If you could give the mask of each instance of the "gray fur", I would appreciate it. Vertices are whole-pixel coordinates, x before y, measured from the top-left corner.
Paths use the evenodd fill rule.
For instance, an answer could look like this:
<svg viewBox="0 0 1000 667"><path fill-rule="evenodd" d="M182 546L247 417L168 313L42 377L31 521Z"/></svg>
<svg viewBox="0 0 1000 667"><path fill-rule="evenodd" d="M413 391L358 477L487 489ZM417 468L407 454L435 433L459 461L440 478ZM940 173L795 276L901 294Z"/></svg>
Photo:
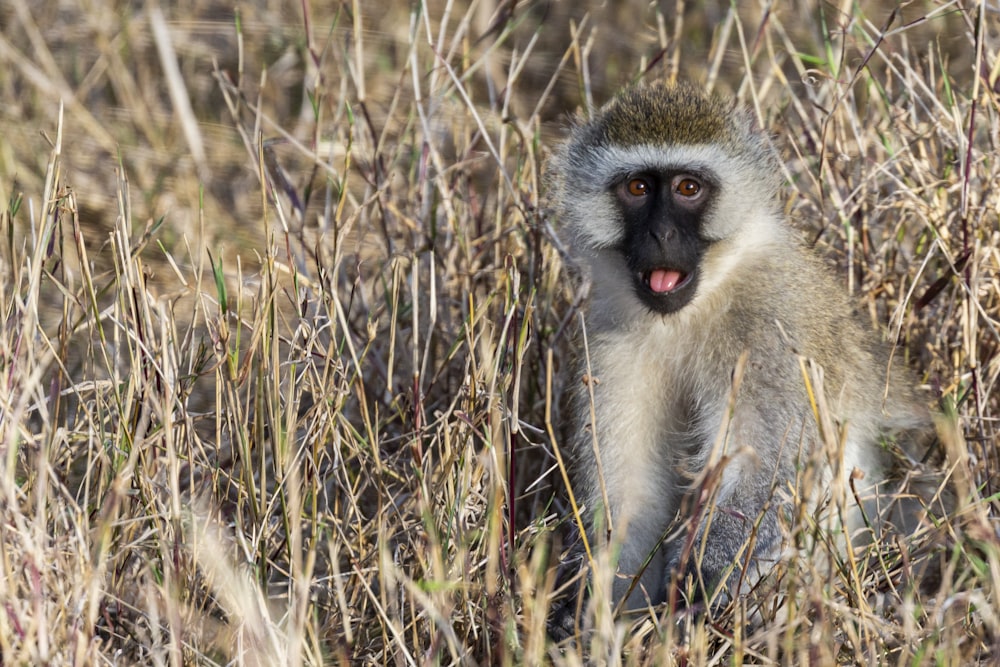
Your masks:
<svg viewBox="0 0 1000 667"><path fill-rule="evenodd" d="M836 424L847 430L842 458L820 474L823 487L843 482L855 467L864 473L863 486L875 487L884 480L887 464L881 442L902 431L930 429L930 414L910 389L911 379L903 368L890 368L887 352L879 337L862 324L841 288L813 253L798 243L780 210L779 164L766 136L752 127L748 114L687 86L654 85L631 88L574 131L553 160L553 183L558 217L572 235L574 252L589 274L592 292L585 320L590 360L581 352L580 374L590 376L592 383L579 382L575 403L575 488L586 509L594 544L620 543L619 572L634 576L648 556L652 558L628 604L632 607L664 601L672 575L693 574L733 595L741 568L752 574L744 588L776 561L785 543L778 514L796 497L810 494L793 486L822 442L803 378L803 360L810 360L822 369L822 390ZM637 298L621 247L624 231L612 185L644 168L688 169L711 174L719 184L703 224L703 235L711 242L700 263L700 281L692 301L674 313L653 312ZM703 517L692 536L684 528L698 504L691 487L712 462L723 465L714 490L710 531ZM681 563L684 542L691 537L706 547L701 561ZM631 581L624 575L614 582L614 599L623 599ZM745 353L746 365L732 403L733 375ZM756 525L754 550L740 556ZM606 529L604 488L614 532ZM656 549L672 526L680 529ZM698 113L717 114L699 124Z"/></svg>

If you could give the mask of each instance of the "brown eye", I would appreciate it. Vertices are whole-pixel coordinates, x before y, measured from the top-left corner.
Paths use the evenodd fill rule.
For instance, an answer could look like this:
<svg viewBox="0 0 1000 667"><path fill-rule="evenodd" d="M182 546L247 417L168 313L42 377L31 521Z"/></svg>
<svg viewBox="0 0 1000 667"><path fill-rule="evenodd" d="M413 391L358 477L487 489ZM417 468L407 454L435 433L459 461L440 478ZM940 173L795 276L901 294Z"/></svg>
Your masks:
<svg viewBox="0 0 1000 667"><path fill-rule="evenodd" d="M643 179L635 178L628 181L626 188L629 194L635 197L642 197L650 193L650 189L649 184Z"/></svg>
<svg viewBox="0 0 1000 667"><path fill-rule="evenodd" d="M701 184L694 179L685 177L678 180L675 185L675 192L684 197L694 197L700 193L702 188Z"/></svg>

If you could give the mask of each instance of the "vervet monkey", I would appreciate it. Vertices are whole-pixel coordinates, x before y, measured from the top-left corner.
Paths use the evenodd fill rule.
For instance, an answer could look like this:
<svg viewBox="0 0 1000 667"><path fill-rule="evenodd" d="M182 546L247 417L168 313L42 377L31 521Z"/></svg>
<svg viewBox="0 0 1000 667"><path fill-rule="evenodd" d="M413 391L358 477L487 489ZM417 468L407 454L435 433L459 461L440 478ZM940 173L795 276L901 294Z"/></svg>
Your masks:
<svg viewBox="0 0 1000 667"><path fill-rule="evenodd" d="M632 608L665 600L671 582L693 575L703 597L721 591L724 599L753 584L779 558L783 544L780 514L801 497L796 485L824 443L841 442L815 486L854 483L870 491L887 477L889 445L931 428L931 414L911 388L913 381L904 368L891 363L887 348L854 311L842 287L785 220L779 195L783 171L767 134L756 128L751 113L688 85L644 84L627 89L573 130L552 161L554 207L561 224L570 230L573 250L589 277L590 297L575 405L575 489L586 512L591 544L621 546L612 597ZM713 490L709 508L698 491ZM824 439L820 416L829 418Z"/></svg>

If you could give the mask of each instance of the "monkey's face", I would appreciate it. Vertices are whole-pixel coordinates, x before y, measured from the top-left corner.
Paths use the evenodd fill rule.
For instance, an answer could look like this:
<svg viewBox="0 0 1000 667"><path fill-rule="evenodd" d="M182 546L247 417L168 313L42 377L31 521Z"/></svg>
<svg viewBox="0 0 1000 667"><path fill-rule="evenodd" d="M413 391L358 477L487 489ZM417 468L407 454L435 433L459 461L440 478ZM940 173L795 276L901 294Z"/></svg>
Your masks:
<svg viewBox="0 0 1000 667"><path fill-rule="evenodd" d="M616 305L622 318L634 317L630 305L639 305L664 316L700 303L734 277L738 266L775 250L774 239L787 234L777 195L781 180L781 167L766 135L755 127L751 114L686 85L639 85L626 90L574 130L553 159L555 200L560 221L572 230L574 248L591 266L592 285ZM630 304L633 293L638 304Z"/></svg>
<svg viewBox="0 0 1000 667"><path fill-rule="evenodd" d="M703 256L711 242L701 234L702 224L711 206L715 184L708 174L669 169L658 169L627 175L611 187L618 204L624 232L620 248L632 276L636 295L649 309L663 313L672 313L687 305L696 293Z"/></svg>
<svg viewBox="0 0 1000 667"><path fill-rule="evenodd" d="M772 185L776 169L764 174L747 166L746 160L727 151L725 146L648 144L621 146L598 143L588 146L571 143L558 162L560 221L572 230L574 250L590 265L593 288L619 302L614 307L625 309L632 302L653 314L670 315L699 304L729 280L741 263L770 250L772 239L784 232ZM619 318L634 318L637 313L620 311Z"/></svg>

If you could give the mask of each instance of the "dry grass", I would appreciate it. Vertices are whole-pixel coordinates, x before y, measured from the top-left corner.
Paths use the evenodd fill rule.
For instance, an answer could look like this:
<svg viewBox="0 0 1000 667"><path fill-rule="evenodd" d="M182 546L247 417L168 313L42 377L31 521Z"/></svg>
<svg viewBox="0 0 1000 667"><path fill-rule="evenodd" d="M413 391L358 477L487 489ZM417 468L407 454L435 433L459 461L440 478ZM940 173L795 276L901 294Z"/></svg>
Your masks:
<svg viewBox="0 0 1000 667"><path fill-rule="evenodd" d="M256 3L252 6L193 0L176 5L0 1L0 201L4 202L0 246L0 541L0 652L3 664L581 664L585 659L632 664L974 664L1000 661L1000 460L997 452L1000 292L1000 151L1000 8L989 2L846 3L707 3L587 7L573 3ZM617 621L598 611L586 636L556 647L546 636L545 619L557 596L555 572L575 529L557 453L566 435L560 410L578 324L575 285L545 206L544 162L566 119L634 78L679 74L737 94L771 128L788 160L788 210L955 418L950 470L971 496L961 511L907 544L879 544L821 576L815 552L781 565L777 583L783 592L702 619L668 611ZM915 589L907 575L933 560L942 584Z"/></svg>

